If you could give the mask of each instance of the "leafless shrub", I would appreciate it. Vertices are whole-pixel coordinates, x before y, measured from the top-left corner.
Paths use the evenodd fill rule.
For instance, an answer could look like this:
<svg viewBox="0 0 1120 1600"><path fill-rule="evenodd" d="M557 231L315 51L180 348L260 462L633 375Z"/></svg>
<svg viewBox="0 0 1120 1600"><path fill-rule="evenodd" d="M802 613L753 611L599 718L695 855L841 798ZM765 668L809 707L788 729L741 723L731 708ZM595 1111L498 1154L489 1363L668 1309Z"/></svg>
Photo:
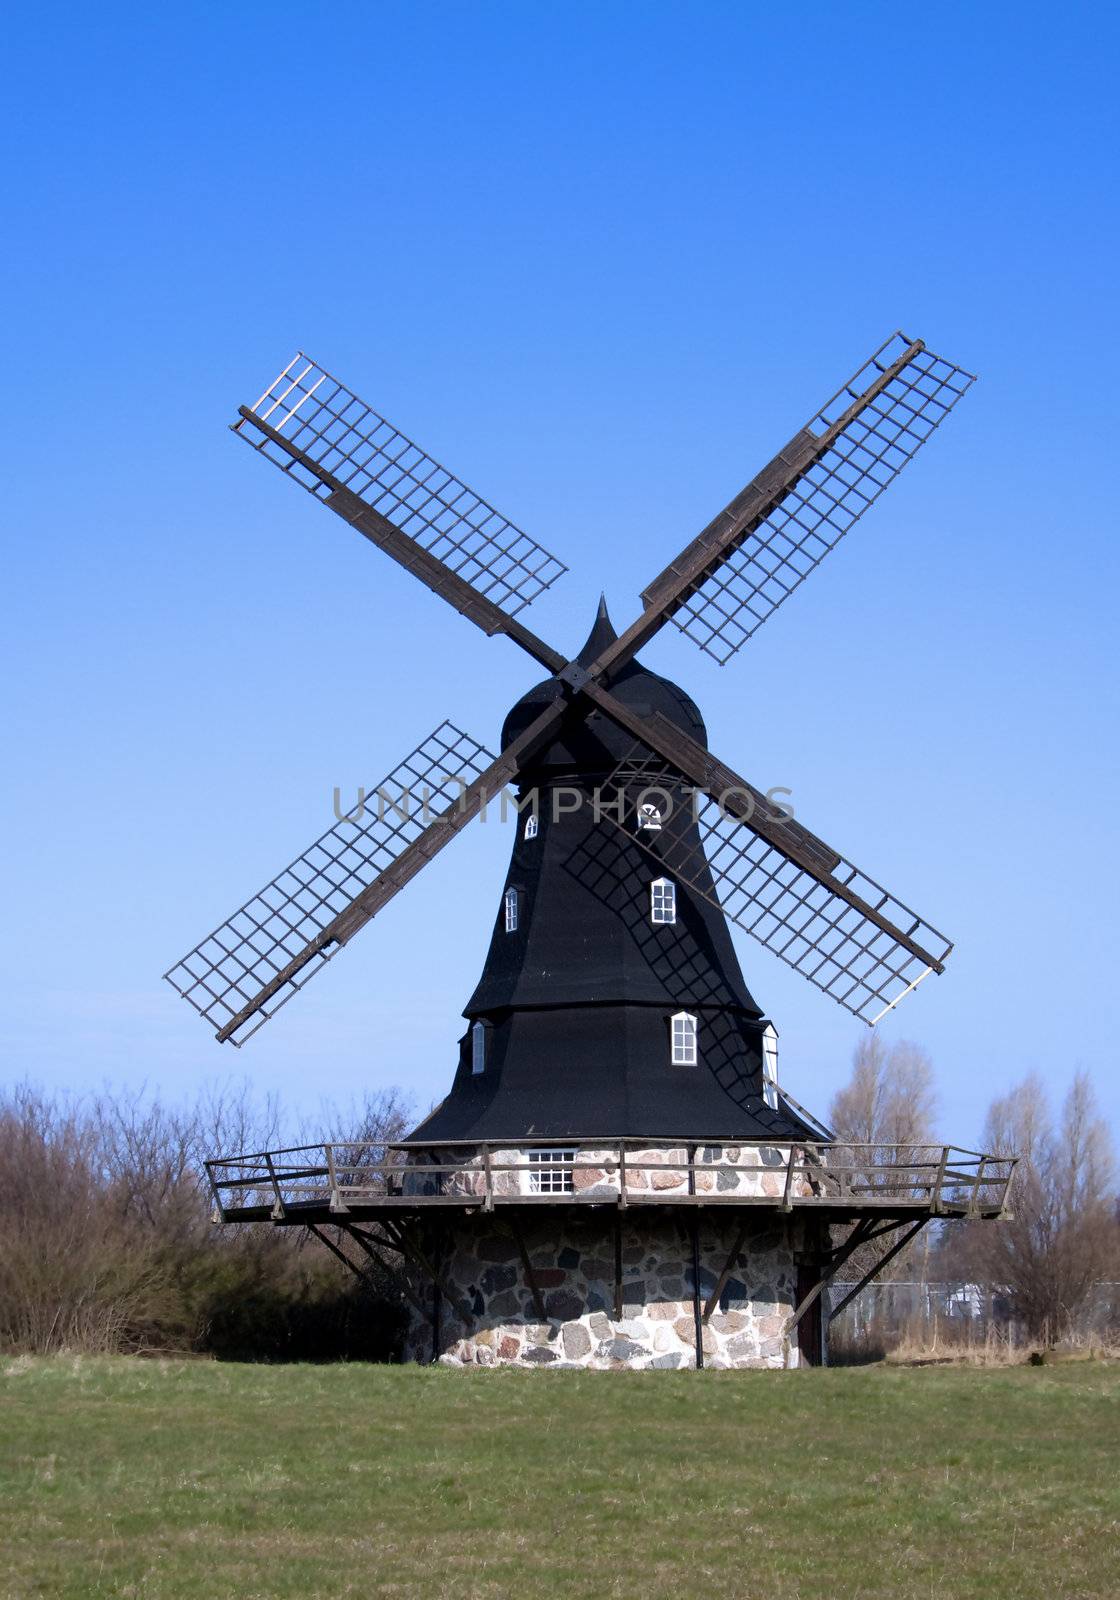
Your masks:
<svg viewBox="0 0 1120 1600"><path fill-rule="evenodd" d="M323 1119L327 1140L334 1147L340 1188L358 1187L382 1194L386 1187L386 1175L382 1169L403 1160L403 1155L389 1148L407 1132L411 1119L411 1107L396 1088L369 1094L342 1113L332 1107Z"/></svg>
<svg viewBox="0 0 1120 1600"><path fill-rule="evenodd" d="M208 1091L189 1107L169 1107L146 1095L107 1094L76 1104L46 1098L25 1087L0 1097L0 1347L15 1351L123 1351L147 1348L192 1348L262 1357L386 1352L395 1294L391 1282L357 1279L316 1243L309 1250L302 1230L213 1227L205 1157L266 1148L276 1142L279 1112L274 1100L256 1101L245 1089ZM335 1125L383 1147L406 1130L407 1106L396 1092L368 1098L351 1119L332 1114Z"/></svg>
<svg viewBox="0 0 1120 1600"><path fill-rule="evenodd" d="M181 1336L182 1310L162 1240L130 1216L105 1169L96 1116L60 1107L24 1088L0 1107L0 1340L9 1348L42 1352L66 1348L108 1350L143 1341L143 1330L155 1320Z"/></svg>

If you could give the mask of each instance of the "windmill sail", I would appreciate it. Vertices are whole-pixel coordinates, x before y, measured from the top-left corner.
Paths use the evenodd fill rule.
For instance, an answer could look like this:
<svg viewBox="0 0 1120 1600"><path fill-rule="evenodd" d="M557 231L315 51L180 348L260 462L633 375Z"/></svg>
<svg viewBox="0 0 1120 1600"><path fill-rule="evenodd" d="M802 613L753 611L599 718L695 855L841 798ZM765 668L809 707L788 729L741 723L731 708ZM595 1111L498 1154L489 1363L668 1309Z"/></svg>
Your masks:
<svg viewBox="0 0 1120 1600"><path fill-rule="evenodd" d="M842 856L830 875L835 882L906 934L906 945L827 884L811 874L709 799L700 806L699 829L708 864L717 887L719 903L730 919L858 1018L872 1026L930 973L941 970L952 949L951 942ZM925 946L930 958L913 953L914 944Z"/></svg>
<svg viewBox="0 0 1120 1600"><path fill-rule="evenodd" d="M251 407L241 407L235 433L489 633L506 632L552 671L564 661L513 618L567 571L567 567L318 364L300 352Z"/></svg>
<svg viewBox="0 0 1120 1600"><path fill-rule="evenodd" d="M747 488L737 496L641 595L646 607L655 607L717 662L725 664L822 561L904 468L973 383L975 377L897 332L857 371Z"/></svg>
<svg viewBox="0 0 1120 1600"><path fill-rule="evenodd" d="M941 972L953 946L942 934L858 868L786 816L723 764L709 759L705 773L683 772L679 765L638 744L601 788L601 813L612 825L624 828L679 881L687 884L808 980L868 1025L873 1025L931 972ZM656 850L649 835L634 825L634 807L651 791L678 799L660 825ZM690 801L679 803L681 784L693 784ZM694 811L698 829L689 828Z"/></svg>
<svg viewBox="0 0 1120 1600"><path fill-rule="evenodd" d="M446 720L367 794L362 803L335 824L163 976L223 1036L240 1045L319 970L350 934L337 926L359 896L381 878L438 818L454 810L471 783L490 770L494 758L479 742Z"/></svg>

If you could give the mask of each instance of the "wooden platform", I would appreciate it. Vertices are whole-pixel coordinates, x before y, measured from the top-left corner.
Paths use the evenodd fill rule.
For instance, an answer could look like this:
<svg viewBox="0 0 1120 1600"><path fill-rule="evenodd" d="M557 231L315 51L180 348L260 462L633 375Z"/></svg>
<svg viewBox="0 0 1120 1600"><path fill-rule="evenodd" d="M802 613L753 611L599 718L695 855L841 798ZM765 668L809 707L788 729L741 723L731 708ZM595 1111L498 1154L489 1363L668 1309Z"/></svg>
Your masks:
<svg viewBox="0 0 1120 1600"><path fill-rule="evenodd" d="M907 1148L840 1143L726 1143L719 1141L590 1138L542 1142L540 1146L439 1145L438 1151L357 1143L301 1147L212 1159L207 1165L216 1223L337 1224L399 1214L418 1216L439 1211L464 1214L550 1207L561 1211L702 1208L823 1212L838 1222L880 1212L915 1218L998 1218L1004 1214L1015 1159L946 1146Z"/></svg>

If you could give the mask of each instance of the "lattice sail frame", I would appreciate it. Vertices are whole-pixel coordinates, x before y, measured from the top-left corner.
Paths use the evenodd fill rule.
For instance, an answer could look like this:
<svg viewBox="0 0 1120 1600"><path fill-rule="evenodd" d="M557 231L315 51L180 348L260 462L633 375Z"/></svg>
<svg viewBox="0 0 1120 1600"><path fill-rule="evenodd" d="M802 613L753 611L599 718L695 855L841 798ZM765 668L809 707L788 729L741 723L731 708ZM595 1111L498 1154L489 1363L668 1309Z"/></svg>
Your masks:
<svg viewBox="0 0 1120 1600"><path fill-rule="evenodd" d="M773 509L675 611L670 620L718 663L724 665L825 558L910 461L976 379L973 375L923 348L840 433L820 460L813 464ZM806 432L820 438L913 343L899 331L884 343L806 425Z"/></svg>
<svg viewBox="0 0 1120 1600"><path fill-rule="evenodd" d="M348 813L163 976L202 1016L220 1030L401 855L402 851L434 820L458 803L466 786L483 773L494 759L484 746L450 722L444 721ZM248 1020L234 1043L240 1046L324 966L341 946L334 943L318 953Z"/></svg>
<svg viewBox="0 0 1120 1600"><path fill-rule="evenodd" d="M233 431L317 498L328 499L333 490L253 422L256 416L437 559L511 616L522 610L569 569L308 356L300 351L252 406L253 417L242 417Z"/></svg>
<svg viewBox="0 0 1120 1600"><path fill-rule="evenodd" d="M924 962L723 807L694 789L671 765L637 744L600 788L602 817L627 832L660 866L718 908L737 925L859 1019L872 1027L935 969ZM830 874L943 964L953 948L950 940L842 856ZM672 798L683 786L693 800L663 816L660 834L646 834L634 825L636 806L647 788ZM698 831L689 837L692 820Z"/></svg>

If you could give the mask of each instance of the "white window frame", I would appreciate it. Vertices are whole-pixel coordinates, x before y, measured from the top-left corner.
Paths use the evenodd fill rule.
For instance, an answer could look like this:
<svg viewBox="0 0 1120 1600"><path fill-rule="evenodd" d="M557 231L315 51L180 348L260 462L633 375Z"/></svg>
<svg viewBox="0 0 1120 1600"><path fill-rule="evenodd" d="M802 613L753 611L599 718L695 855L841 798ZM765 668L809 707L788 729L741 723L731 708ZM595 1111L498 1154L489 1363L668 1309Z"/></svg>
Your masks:
<svg viewBox="0 0 1120 1600"><path fill-rule="evenodd" d="M529 1165L529 1192L535 1194L569 1194L574 1192L573 1170L577 1149L571 1146L557 1147L541 1147L529 1149L526 1154Z"/></svg>
<svg viewBox="0 0 1120 1600"><path fill-rule="evenodd" d="M671 1064L689 1066L698 1064L697 1018L694 1014L683 1012L674 1013L670 1019L670 1042Z"/></svg>
<svg viewBox="0 0 1120 1600"><path fill-rule="evenodd" d="M762 1048L763 1097L766 1104L772 1109L778 1110L779 1106L778 1075L778 1033L772 1023L767 1023L763 1033Z"/></svg>
<svg viewBox="0 0 1120 1600"><path fill-rule="evenodd" d="M477 1020L471 1027L471 1076L484 1074L486 1067L489 1026L485 1021Z"/></svg>
<svg viewBox="0 0 1120 1600"><path fill-rule="evenodd" d="M503 896L504 920L504 930L507 934L517 931L519 920L519 893L516 886L508 886Z"/></svg>
<svg viewBox="0 0 1120 1600"><path fill-rule="evenodd" d="M676 885L669 878L661 877L652 881L650 885L650 920L655 925L672 925L676 923Z"/></svg>
<svg viewBox="0 0 1120 1600"><path fill-rule="evenodd" d="M531 813L527 819L525 825L523 832L523 837L526 841L534 839L538 833L538 818L535 813Z"/></svg>

